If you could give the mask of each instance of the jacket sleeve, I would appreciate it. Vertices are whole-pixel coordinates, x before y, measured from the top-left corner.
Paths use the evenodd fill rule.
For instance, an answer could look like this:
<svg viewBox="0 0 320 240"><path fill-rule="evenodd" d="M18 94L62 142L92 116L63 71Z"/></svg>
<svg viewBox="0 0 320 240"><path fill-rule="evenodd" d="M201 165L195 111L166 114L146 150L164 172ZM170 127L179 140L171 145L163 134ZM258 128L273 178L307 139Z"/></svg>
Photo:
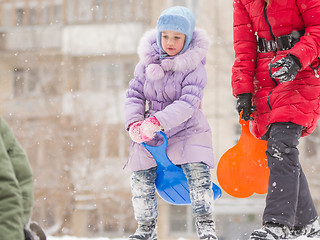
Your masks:
<svg viewBox="0 0 320 240"><path fill-rule="evenodd" d="M12 162L14 169L17 180L18 179L19 183L23 201L23 224L27 224L31 216L32 211L34 194L33 187L33 176L31 167L29 163L29 160L26 153L20 144L13 135L11 132L12 141L12 145L8 149L8 154Z"/></svg>
<svg viewBox="0 0 320 240"><path fill-rule="evenodd" d="M187 75L185 79L183 80L182 85L181 95L179 99L174 101L174 102L161 111L156 112L154 115L159 121L161 125L165 130L169 130L181 124L189 119L193 116L195 110L199 109L201 106L201 102L203 97L204 89L206 85L207 81L206 70L202 65L195 70Z"/></svg>
<svg viewBox="0 0 320 240"><path fill-rule="evenodd" d="M23 239L23 224L22 217L23 213L22 204L22 199L20 187L15 175L14 169L9 157L3 140L2 135L0 135L0 190L1 188L0 195L0 223L1 221L0 227L1 235L9 238L10 239ZM1 119L0 121L0 132L2 130Z"/></svg>
<svg viewBox="0 0 320 240"><path fill-rule="evenodd" d="M243 93L253 93L254 89L253 80L255 72L257 49L256 37L255 37L251 19L242 2L240 1L234 1L233 6L233 32L234 42L235 60L232 69L232 85L233 95L236 96Z"/></svg>
<svg viewBox="0 0 320 240"><path fill-rule="evenodd" d="M134 78L129 82L129 87L127 91L126 92L126 97L124 105L125 126L126 130L128 130L131 123L144 120L145 108L146 100L144 94L144 89L143 91L145 79L143 72L144 74L144 66L140 63L138 63L135 70L134 74Z"/></svg>
<svg viewBox="0 0 320 240"><path fill-rule="evenodd" d="M299 42L295 44L295 46L288 53L295 55L299 60L303 69L307 68L316 58L320 57L320 1L316 0L297 0L297 4L305 26L305 34L301 38Z"/></svg>
<svg viewBox="0 0 320 240"><path fill-rule="evenodd" d="M0 128L2 145L1 149L2 153L0 154L5 154L3 151L6 151L6 156L9 160L14 172L14 176L11 177L17 181L19 186L19 193L22 200L22 216L22 223L26 225L30 218L33 205L33 177L31 167L27 155L18 141L15 137L11 129L4 119L0 118Z"/></svg>

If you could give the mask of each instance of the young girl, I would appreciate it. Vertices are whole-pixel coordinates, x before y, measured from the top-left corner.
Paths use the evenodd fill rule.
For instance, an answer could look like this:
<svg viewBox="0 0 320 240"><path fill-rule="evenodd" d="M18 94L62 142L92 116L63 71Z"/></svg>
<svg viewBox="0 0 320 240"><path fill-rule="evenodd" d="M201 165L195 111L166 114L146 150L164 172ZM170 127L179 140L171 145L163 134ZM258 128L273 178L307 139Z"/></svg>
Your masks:
<svg viewBox="0 0 320 240"><path fill-rule="evenodd" d="M174 164L181 166L188 180L193 211L196 222L197 233L200 239L217 239L215 231L213 216L213 194L210 176L210 169L214 166L211 133L209 125L201 109L201 103L207 80L205 66L205 59L209 44L208 36L202 31L194 30L195 20L191 11L183 7L173 7L163 11L158 20L156 29L146 33L141 40L138 50L140 61L135 68L134 79L130 80L129 88L126 94L125 109L125 125L133 141L130 150L130 154L127 166L133 172L131 182L133 207L138 226L136 232L128 239L157 239L156 225L158 213L155 191L156 163L150 153L139 143L147 141L149 145L157 145L161 139L156 133L162 129L168 137L167 155Z"/></svg>
<svg viewBox="0 0 320 240"><path fill-rule="evenodd" d="M306 0L240 0L234 2L234 46L236 58L233 67L232 86L234 95L237 99L237 108L239 112L243 111L243 117L248 121L253 111L252 131L256 137L268 140L267 151L268 164L270 171L269 184L265 210L263 216L263 228L254 231L250 236L251 240L295 239L302 235L310 237L320 236L320 227L318 221L318 215L310 193L307 180L300 165L298 148L299 138L311 134L316 127L320 114L320 83L318 74L320 51L320 1Z"/></svg>

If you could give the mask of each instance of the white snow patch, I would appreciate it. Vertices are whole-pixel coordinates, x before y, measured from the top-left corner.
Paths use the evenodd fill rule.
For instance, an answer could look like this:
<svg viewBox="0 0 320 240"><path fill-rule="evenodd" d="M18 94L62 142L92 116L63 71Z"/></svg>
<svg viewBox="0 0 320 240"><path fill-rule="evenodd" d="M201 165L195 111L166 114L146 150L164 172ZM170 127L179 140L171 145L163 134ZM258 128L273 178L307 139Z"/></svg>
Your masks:
<svg viewBox="0 0 320 240"><path fill-rule="evenodd" d="M91 238L83 238L71 236L65 236L57 237L49 236L48 235L47 240L127 240L127 238L109 238L105 237ZM176 240L186 240L183 238L179 238Z"/></svg>
<svg viewBox="0 0 320 240"><path fill-rule="evenodd" d="M82 238L71 236L64 236L58 237L48 236L47 240L127 240L127 238L108 238L104 237L92 238ZM297 240L313 240L320 239L320 238L309 238L305 236L302 236L296 239ZM178 240L186 240L183 238L178 238Z"/></svg>
<svg viewBox="0 0 320 240"><path fill-rule="evenodd" d="M320 239L320 238L309 238L305 236L302 236L296 239L297 240L310 240L308 239L313 240Z"/></svg>
<svg viewBox="0 0 320 240"><path fill-rule="evenodd" d="M58 237L48 236L47 240L111 240L110 238L103 237L93 238L83 238L71 236L62 236ZM111 239L114 240L126 240L123 238L113 238Z"/></svg>

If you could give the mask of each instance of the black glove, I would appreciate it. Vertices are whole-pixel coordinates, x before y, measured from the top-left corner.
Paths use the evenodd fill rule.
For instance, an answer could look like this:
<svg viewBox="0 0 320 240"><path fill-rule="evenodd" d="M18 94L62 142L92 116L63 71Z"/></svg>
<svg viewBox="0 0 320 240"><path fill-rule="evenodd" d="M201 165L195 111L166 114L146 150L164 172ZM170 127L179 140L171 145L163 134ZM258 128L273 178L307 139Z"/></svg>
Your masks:
<svg viewBox="0 0 320 240"><path fill-rule="evenodd" d="M24 229L25 240L47 240L46 235L45 233L38 223L34 222L29 223Z"/></svg>
<svg viewBox="0 0 320 240"><path fill-rule="evenodd" d="M48 239L46 237L46 235L44 231L39 224L35 222L31 222L29 226L32 233L35 236L34 239L44 240Z"/></svg>
<svg viewBox="0 0 320 240"><path fill-rule="evenodd" d="M24 229L25 240L34 240L34 239L30 231L26 229Z"/></svg>
<svg viewBox="0 0 320 240"><path fill-rule="evenodd" d="M279 79L279 82L283 82L292 81L296 76L298 72L301 67L301 64L299 60L296 56L290 54L274 63L271 63L270 67L273 68L277 68L282 67L277 71L272 74L273 79L274 78Z"/></svg>
<svg viewBox="0 0 320 240"><path fill-rule="evenodd" d="M253 118L249 116L256 110L255 108L252 104L252 94L250 93L243 93L245 94L240 94L236 96L238 97L237 102L236 109L240 115L241 110L242 111L243 111L242 115L242 119L246 120L244 121L253 120Z"/></svg>

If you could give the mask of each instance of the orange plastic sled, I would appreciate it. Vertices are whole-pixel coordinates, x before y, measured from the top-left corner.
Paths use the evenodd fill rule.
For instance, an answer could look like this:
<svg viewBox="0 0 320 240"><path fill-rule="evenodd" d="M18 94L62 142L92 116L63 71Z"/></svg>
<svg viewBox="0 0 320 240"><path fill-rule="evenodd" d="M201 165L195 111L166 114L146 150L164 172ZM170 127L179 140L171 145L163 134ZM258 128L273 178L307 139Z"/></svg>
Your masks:
<svg viewBox="0 0 320 240"><path fill-rule="evenodd" d="M242 114L240 114L239 122L242 129L240 138L237 144L226 152L223 155L220 159L217 168L217 177L220 185L225 192L234 197L241 198L245 198L250 196L254 193L263 194L267 192L268 188L269 171L267 158L265 153L267 146L267 141L259 140L252 135L249 128L249 121L246 121L241 118Z"/></svg>

